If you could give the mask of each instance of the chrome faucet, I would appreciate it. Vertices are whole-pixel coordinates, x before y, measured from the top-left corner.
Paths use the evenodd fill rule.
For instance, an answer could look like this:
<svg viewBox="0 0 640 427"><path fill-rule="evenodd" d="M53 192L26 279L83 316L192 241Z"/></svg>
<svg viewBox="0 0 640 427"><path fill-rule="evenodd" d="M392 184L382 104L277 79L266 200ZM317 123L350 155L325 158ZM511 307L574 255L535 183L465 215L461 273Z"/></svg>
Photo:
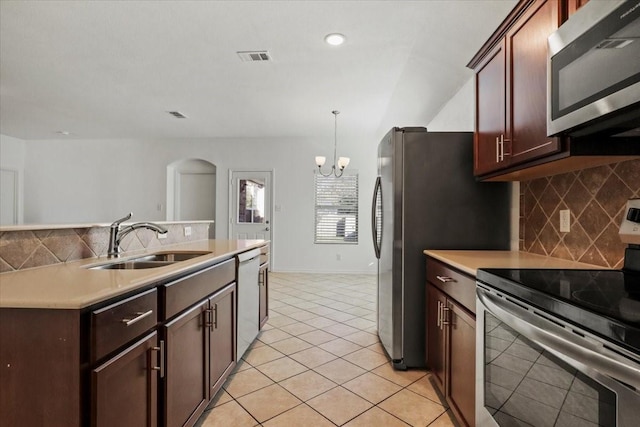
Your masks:
<svg viewBox="0 0 640 427"><path fill-rule="evenodd" d="M128 234L136 229L145 228L155 231L161 234L166 234L168 230L156 224L148 222L138 222L121 228L121 223L128 220L132 217L132 211L128 215L113 222L110 227L110 232L108 252L108 258L116 257L116 258L120 256L120 244L122 239Z"/></svg>

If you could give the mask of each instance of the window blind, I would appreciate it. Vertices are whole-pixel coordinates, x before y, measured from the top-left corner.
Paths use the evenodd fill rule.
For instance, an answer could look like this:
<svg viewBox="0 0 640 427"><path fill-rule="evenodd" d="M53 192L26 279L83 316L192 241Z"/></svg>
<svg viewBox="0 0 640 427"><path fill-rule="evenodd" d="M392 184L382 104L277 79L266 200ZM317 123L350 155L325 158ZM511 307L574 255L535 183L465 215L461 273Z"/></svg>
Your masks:
<svg viewBox="0 0 640 427"><path fill-rule="evenodd" d="M334 176L326 177L316 173L315 178L315 243L320 244L324 243L337 244L358 244L358 173L344 174L338 179Z"/></svg>

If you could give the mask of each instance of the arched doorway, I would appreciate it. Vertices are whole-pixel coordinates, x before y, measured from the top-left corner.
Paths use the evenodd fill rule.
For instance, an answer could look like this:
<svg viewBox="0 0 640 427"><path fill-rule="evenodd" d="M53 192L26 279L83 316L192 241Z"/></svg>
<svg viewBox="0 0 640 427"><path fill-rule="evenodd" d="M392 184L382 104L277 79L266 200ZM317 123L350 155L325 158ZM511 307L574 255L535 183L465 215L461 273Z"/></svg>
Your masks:
<svg viewBox="0 0 640 427"><path fill-rule="evenodd" d="M216 220L216 165L202 159L182 159L167 165L167 220L171 221L206 220ZM211 226L210 231L210 237L215 238L215 226Z"/></svg>

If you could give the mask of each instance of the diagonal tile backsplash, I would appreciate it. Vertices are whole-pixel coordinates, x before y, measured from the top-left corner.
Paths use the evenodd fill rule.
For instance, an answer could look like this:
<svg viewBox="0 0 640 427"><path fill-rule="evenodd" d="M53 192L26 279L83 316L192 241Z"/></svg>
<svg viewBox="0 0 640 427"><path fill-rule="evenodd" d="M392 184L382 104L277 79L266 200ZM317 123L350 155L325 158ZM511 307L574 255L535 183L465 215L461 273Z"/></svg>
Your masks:
<svg viewBox="0 0 640 427"><path fill-rule="evenodd" d="M529 252L598 265L610 268L621 268L623 264L625 244L620 241L618 233L627 199L640 197L640 159L623 162L529 181L521 182L520 219L520 249ZM571 213L571 231L566 233L559 232L559 210L569 209Z"/></svg>
<svg viewBox="0 0 640 427"><path fill-rule="evenodd" d="M107 254L110 227L92 227L90 228L74 228L15 231L8 231L0 232L0 273L101 256ZM139 229L127 235L123 240L121 246L124 252L160 247L177 243L207 239L209 234L209 223L163 224L168 230L166 239L158 239L153 231L146 229ZM184 237L183 228L186 224L192 227L192 235Z"/></svg>

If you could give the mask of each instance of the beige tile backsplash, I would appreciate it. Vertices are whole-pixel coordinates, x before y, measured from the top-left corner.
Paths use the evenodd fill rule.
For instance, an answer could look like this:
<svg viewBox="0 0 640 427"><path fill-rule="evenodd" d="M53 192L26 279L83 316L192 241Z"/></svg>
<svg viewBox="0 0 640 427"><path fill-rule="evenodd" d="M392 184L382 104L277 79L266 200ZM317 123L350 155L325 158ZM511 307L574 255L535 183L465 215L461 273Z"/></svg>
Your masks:
<svg viewBox="0 0 640 427"><path fill-rule="evenodd" d="M110 229L106 227L93 227L89 228L77 228L22 231L10 231L0 232L0 273L101 256L107 253ZM123 239L121 247L125 252L158 247L184 242L208 239L209 231L209 223L182 223L164 225L168 230L167 239L158 239L155 232L147 229L140 229L130 233ZM192 229L192 235L184 236L183 227L189 225Z"/></svg>
<svg viewBox="0 0 640 427"><path fill-rule="evenodd" d="M620 241L618 233L627 199L640 197L640 160L633 160L529 181L521 182L520 209L520 249L529 252L598 265L609 268L621 268L623 264L625 244ZM559 210L569 209L571 213L571 231L566 233L559 232Z"/></svg>

